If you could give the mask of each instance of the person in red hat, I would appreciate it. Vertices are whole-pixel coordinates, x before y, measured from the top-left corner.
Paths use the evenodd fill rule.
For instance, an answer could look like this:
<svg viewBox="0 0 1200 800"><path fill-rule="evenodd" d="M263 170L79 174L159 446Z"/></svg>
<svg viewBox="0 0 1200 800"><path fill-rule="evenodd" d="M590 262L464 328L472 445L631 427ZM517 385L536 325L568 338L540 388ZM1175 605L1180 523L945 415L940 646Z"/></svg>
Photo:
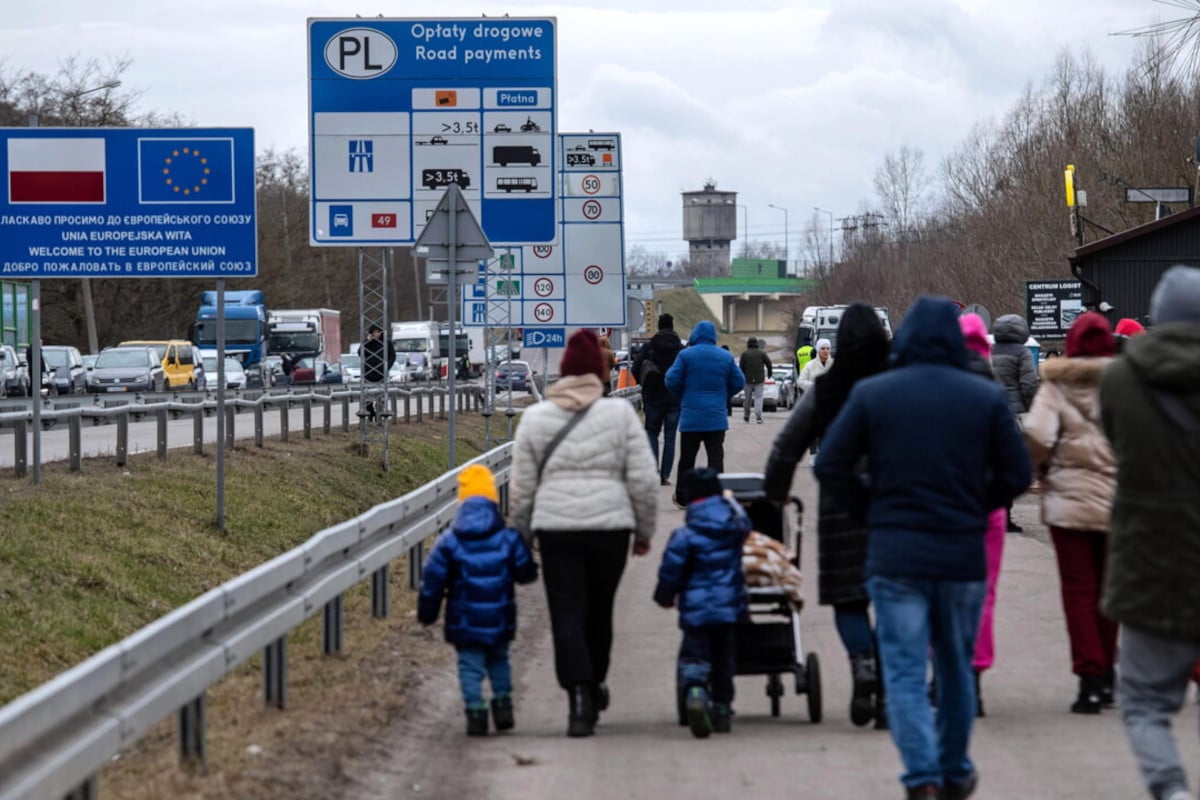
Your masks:
<svg viewBox="0 0 1200 800"><path fill-rule="evenodd" d="M1116 349L1118 353L1123 352L1126 343L1132 338L1140 335L1145 334L1146 330L1142 324L1131 318L1123 318L1118 321L1114 332L1116 339Z"/></svg>
<svg viewBox="0 0 1200 800"><path fill-rule="evenodd" d="M550 615L557 680L569 697L568 737L589 736L610 699L606 683L612 641L614 597L632 544L633 555L646 555L656 526L658 472L641 420L628 399L602 397L610 373L595 332L583 329L569 339L560 363L560 379L547 388L545 400L526 410L517 432L510 500L511 523L529 540L537 536Z"/></svg>
<svg viewBox="0 0 1200 800"><path fill-rule="evenodd" d="M1112 701L1118 625L1100 612L1111 509L1116 477L1115 457L1101 426L1099 390L1101 374L1117 351L1108 321L1096 312L1080 314L1067 333L1065 357L1042 364L1041 385L1022 427L1041 481L1042 520L1049 528L1056 552L1074 673L1079 677L1079 691L1070 711L1082 714L1097 714Z"/></svg>

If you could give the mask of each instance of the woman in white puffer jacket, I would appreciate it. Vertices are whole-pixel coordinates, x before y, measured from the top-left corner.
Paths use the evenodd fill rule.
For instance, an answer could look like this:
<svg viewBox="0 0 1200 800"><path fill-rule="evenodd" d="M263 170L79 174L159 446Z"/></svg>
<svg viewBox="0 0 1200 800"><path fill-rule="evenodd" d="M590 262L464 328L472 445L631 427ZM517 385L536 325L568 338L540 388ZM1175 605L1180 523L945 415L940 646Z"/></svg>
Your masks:
<svg viewBox="0 0 1200 800"><path fill-rule="evenodd" d="M609 704L606 681L612 638L613 602L631 544L633 555L645 555L655 529L659 476L642 423L628 400L602 397L607 371L596 334L585 329L571 336L560 364L561 378L546 391L546 400L526 410L517 432L510 500L511 524L529 540L537 536L551 620L558 683L569 694L568 736L590 736L599 713ZM573 419L574 424L546 459L551 443Z"/></svg>

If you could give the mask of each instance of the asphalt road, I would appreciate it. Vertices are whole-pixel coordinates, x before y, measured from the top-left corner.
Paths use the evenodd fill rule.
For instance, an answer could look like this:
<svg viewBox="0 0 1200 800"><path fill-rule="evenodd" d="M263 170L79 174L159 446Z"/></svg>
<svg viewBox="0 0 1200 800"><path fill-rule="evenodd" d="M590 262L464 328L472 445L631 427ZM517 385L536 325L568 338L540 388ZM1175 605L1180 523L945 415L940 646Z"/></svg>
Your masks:
<svg viewBox="0 0 1200 800"><path fill-rule="evenodd" d="M517 684L515 733L467 740L453 669L429 675L407 715L367 761L345 765L351 783L344 797L371 800L468 797L477 800L548 798L700 798L786 797L810 800L901 797L899 758L887 733L855 727L847 719L850 684L847 663L828 609L812 602L801 617L806 649L820 654L826 717L819 725L808 722L804 696L787 693L780 718L770 717L764 678L738 677L734 733L698 741L674 721L674 662L679 640L676 612L661 610L650 601L657 568L667 535L683 518L662 488L658 531L651 556L630 561L618 596L613 668L609 680L613 702L592 739L566 739L567 702L555 682L543 590L540 584L520 589L520 633L512 651ZM1016 517L1028 533L1008 535L997 609L997 664L983 679L988 716L977 723L972 749L982 780L976 797L997 800L1133 800L1144 796L1116 711L1092 718L1068 713L1075 693L1060 602L1054 555L1037 520L1037 496L1025 496L1016 505ZM760 472L771 442L787 415L768 413L766 425L744 424L736 415L727 442L727 470ZM803 558L808 597L815 598L815 517L805 525ZM815 485L805 459L793 485L809 509L815 509Z"/></svg>

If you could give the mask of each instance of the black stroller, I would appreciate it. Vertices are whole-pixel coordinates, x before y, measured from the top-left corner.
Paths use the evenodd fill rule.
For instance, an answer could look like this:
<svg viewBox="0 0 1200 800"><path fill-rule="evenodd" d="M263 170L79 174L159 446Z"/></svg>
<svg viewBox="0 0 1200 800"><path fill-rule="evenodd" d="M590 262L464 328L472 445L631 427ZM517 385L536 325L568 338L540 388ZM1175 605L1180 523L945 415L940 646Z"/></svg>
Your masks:
<svg viewBox="0 0 1200 800"><path fill-rule="evenodd" d="M783 677L789 673L793 677L795 694L806 694L808 716L811 723L820 723L823 713L819 658L814 652L804 653L798 611L794 609L783 587L753 587L747 586L750 621L739 626L736 650L736 675L767 675L766 693L770 700L771 716L778 717L781 712L781 698L785 693ZM763 488L763 475L756 473L725 473L719 476L722 483L744 507L752 520L752 529L781 542L796 554L796 565L800 564L800 523L792 530L786 510L767 500ZM677 706L679 725L687 725L684 689L677 679ZM803 507L799 499L793 497L790 504L796 508L798 520Z"/></svg>

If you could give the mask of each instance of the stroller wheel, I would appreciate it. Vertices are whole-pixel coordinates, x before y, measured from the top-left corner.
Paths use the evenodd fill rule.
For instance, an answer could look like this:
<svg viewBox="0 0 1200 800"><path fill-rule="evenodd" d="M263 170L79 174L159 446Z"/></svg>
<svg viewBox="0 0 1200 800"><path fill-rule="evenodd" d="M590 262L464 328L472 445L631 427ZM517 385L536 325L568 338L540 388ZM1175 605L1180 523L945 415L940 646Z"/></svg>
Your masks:
<svg viewBox="0 0 1200 800"><path fill-rule="evenodd" d="M770 699L771 714L774 718L780 716L781 710L781 698L784 692L783 683L781 677L776 673L772 673L768 677L766 692Z"/></svg>
<svg viewBox="0 0 1200 800"><path fill-rule="evenodd" d="M822 689L819 660L816 653L810 652L807 656L805 662L806 693L809 718L813 724L821 722L823 714L822 701Z"/></svg>

